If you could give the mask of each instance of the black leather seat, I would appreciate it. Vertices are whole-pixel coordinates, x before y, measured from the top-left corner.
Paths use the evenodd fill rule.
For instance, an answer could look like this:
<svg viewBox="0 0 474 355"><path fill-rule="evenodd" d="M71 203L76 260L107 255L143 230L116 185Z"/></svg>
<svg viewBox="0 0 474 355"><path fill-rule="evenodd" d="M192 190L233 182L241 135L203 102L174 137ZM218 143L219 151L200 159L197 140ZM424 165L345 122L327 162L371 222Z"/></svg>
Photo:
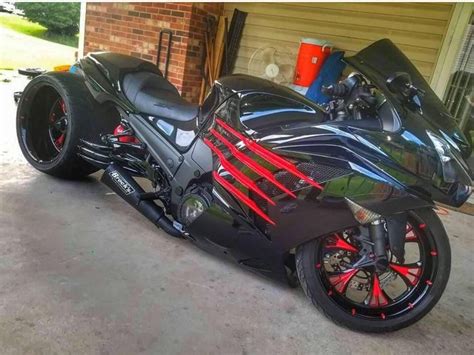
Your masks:
<svg viewBox="0 0 474 355"><path fill-rule="evenodd" d="M149 72L143 72L133 72L125 75L122 84L123 93L139 111L146 114L183 122L191 121L197 117L199 110L199 106L190 103L183 99L175 87L167 80L158 74Z"/></svg>

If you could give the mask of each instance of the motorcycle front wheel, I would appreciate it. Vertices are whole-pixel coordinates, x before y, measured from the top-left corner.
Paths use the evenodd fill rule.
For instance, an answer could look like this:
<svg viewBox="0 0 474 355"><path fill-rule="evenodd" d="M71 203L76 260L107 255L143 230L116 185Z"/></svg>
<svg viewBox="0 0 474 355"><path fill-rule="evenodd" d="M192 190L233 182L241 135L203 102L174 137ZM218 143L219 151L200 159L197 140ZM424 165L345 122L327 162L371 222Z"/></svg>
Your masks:
<svg viewBox="0 0 474 355"><path fill-rule="evenodd" d="M408 212L408 220L405 239L405 258L402 262L388 251L389 267L384 272L377 272L373 266L359 267L352 267L361 257L364 246L357 237L363 227L359 226L313 240L300 246L296 252L297 271L301 286L312 303L330 319L338 324L357 331L378 333L393 331L409 326L422 318L433 308L440 298L446 286L450 274L451 256L449 242L445 229L433 209L421 209Z"/></svg>

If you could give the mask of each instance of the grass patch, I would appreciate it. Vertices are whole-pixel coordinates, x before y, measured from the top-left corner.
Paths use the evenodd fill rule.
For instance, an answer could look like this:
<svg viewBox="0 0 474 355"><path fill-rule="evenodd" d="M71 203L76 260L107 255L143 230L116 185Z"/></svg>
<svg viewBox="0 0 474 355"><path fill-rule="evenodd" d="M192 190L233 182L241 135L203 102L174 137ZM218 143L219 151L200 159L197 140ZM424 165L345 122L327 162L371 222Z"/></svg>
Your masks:
<svg viewBox="0 0 474 355"><path fill-rule="evenodd" d="M11 29L17 32L27 35L39 38L56 43L66 45L72 47L77 48L78 44L78 35L72 36L62 35L48 32L46 28L37 23L33 23L20 16L6 13L0 13L0 26Z"/></svg>
<svg viewBox="0 0 474 355"><path fill-rule="evenodd" d="M52 33L46 31L43 36L44 37L40 37L40 38L53 42L65 45L76 48L78 47L78 36L73 36L63 35Z"/></svg>

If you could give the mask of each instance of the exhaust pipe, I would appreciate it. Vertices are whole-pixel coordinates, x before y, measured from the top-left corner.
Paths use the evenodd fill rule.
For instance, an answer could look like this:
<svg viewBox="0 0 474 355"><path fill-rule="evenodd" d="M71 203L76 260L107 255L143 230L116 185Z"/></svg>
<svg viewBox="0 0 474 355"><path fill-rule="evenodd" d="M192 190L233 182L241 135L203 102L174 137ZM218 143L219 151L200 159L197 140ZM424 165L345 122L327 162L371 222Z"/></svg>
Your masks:
<svg viewBox="0 0 474 355"><path fill-rule="evenodd" d="M174 237L182 238L182 233L174 227L172 222L165 214L164 209L157 205L153 201L141 199L141 197L145 192L131 176L126 170L112 163L106 168L104 173L101 178L101 182L105 184L147 218L154 224L162 229L167 233Z"/></svg>

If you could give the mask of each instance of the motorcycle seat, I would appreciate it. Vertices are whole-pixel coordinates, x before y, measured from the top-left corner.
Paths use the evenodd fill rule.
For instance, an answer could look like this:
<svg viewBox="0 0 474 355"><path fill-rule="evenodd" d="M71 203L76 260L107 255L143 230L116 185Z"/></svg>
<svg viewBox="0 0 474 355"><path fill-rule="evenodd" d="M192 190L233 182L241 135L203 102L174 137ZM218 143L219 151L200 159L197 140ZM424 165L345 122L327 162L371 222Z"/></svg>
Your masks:
<svg viewBox="0 0 474 355"><path fill-rule="evenodd" d="M140 112L150 115L182 122L187 122L193 120L198 116L199 106L190 103L181 97L177 89L168 80L156 73L142 71L137 72L132 72L125 75L122 84L123 93Z"/></svg>

